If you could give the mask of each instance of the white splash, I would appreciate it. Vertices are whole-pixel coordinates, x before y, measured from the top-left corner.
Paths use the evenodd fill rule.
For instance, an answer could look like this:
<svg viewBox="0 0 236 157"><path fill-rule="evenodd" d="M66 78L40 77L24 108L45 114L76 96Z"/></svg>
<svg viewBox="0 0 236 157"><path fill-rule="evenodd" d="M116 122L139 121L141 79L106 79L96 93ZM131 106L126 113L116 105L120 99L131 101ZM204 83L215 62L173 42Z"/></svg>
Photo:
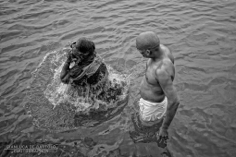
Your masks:
<svg viewBox="0 0 236 157"><path fill-rule="evenodd" d="M65 103L72 104L77 108L77 111L84 111L90 108L90 107L94 108L98 108L100 104L109 105L102 101L96 99L96 101L92 100L87 96L83 97L78 95L76 91L76 89L74 89L69 85L62 83L60 79L60 75L65 59L65 53L58 53L52 52L54 53L50 53L54 56L51 59L50 64L52 64L51 68L49 69L53 72L53 76L45 91L44 92L45 97L54 105L54 108L61 103ZM108 78L110 81L112 86L116 85L114 84L119 84L123 87L121 96L119 96L119 99L123 99L127 95L129 83L129 79L126 75L122 74L120 74L113 69L109 66L107 66L108 70L109 73ZM44 58L42 62L43 62L47 59ZM44 56L47 58L49 55Z"/></svg>

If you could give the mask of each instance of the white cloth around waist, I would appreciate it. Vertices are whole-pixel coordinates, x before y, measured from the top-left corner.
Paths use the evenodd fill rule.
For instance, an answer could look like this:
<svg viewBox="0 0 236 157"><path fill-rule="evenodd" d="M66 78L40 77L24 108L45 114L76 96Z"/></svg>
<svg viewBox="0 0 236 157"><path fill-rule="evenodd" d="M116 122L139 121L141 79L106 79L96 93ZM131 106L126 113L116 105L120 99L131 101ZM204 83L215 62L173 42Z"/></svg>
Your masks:
<svg viewBox="0 0 236 157"><path fill-rule="evenodd" d="M166 96L165 99L161 102L160 103L152 102L146 100L145 101L142 97L139 102L140 111L140 115L142 119L142 120L147 121L155 121L156 119L160 119L165 115L167 108L168 101Z"/></svg>

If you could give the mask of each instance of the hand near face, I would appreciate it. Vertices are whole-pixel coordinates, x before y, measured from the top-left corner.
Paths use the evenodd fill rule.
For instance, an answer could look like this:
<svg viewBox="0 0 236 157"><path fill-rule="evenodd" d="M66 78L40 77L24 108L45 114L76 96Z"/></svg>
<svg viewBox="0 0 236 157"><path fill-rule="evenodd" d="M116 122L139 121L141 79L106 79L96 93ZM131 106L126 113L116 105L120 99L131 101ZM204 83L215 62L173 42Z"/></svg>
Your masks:
<svg viewBox="0 0 236 157"><path fill-rule="evenodd" d="M70 63L72 62L72 55L70 50L67 54L67 62Z"/></svg>
<svg viewBox="0 0 236 157"><path fill-rule="evenodd" d="M78 65L80 63L81 59L80 58L75 60L75 65Z"/></svg>

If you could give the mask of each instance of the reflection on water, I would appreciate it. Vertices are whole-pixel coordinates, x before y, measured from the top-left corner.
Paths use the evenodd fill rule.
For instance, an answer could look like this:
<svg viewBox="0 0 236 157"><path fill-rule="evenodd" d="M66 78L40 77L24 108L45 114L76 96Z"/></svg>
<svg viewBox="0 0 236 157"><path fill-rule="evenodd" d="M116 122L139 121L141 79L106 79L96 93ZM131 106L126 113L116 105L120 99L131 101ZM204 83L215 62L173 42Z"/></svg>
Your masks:
<svg viewBox="0 0 236 157"><path fill-rule="evenodd" d="M146 60L142 58L135 48L135 38L141 31L152 30L159 35L161 42L170 48L175 58L176 72L175 84L181 103L176 116L169 131L170 136L169 149L176 157L189 156L204 156L231 157L236 155L236 138L235 134L236 128L235 114L236 90L236 47L236 30L235 26L236 18L236 2L232 0L210 0L194 1L190 0L156 1L114 1L96 1L88 0L84 1L60 0L56 1L42 0L27 1L23 0L14 0L6 1L0 0L0 105L0 132L1 140L12 143L15 141L20 142L26 141L37 142L59 143L61 156L157 156L157 147L155 143L135 144L131 140L128 132L132 127L131 116L137 109L137 102L140 96L138 91L141 79L144 74ZM57 52L70 43L82 36L89 38L95 42L98 53L110 67L122 74L131 74L129 97L129 102L117 109L99 115L93 114L95 119L104 116L108 120L92 121L87 117L83 117L84 121L80 124L81 117L75 117L73 105L70 109L65 105L58 105L53 109L54 105L47 105L54 101L60 101L55 97L45 98L45 92L39 89L46 89L48 85L57 72L49 69L56 69L54 63L39 66L45 64L44 57L51 52ZM46 75L40 75L40 78L34 78L31 74L38 67L45 67L44 71ZM63 62L62 58L50 55L46 59L56 62ZM53 129L58 128L56 134L36 127ZM35 106L31 111L32 117L27 114L28 108L26 111L24 107ZM63 91L65 87L60 86L56 93ZM76 118L79 128L74 128ZM35 88L27 88L34 82ZM29 94L34 89L34 95ZM38 115L40 121L35 120ZM42 107L37 107L38 103Z"/></svg>

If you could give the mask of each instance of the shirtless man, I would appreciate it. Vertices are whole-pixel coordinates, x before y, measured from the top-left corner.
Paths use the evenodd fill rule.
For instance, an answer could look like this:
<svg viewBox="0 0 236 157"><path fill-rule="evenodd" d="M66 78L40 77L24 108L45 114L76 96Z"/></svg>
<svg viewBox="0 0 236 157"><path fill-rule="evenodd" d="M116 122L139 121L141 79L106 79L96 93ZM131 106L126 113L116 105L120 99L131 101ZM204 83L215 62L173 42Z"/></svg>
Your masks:
<svg viewBox="0 0 236 157"><path fill-rule="evenodd" d="M143 126L151 126L157 123L161 123L159 130L159 135L158 139L164 139L165 143L168 138L168 129L176 113L176 111L179 105L179 102L176 91L173 85L174 76L175 76L174 58L169 49L165 46L161 44L159 38L154 32L149 31L140 34L136 39L136 47L138 50L145 58L149 58L146 65L146 70L145 75L142 80L140 90L141 98L139 102L139 106L140 108L139 113L139 117Z"/></svg>

